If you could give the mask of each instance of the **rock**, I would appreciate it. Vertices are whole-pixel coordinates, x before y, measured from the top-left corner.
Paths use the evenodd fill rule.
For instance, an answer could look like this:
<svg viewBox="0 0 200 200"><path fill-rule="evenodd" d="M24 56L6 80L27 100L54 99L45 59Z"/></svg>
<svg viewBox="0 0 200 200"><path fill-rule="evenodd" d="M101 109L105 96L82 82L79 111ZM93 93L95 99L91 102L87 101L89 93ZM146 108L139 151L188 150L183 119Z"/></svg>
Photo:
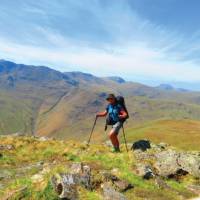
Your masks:
<svg viewBox="0 0 200 200"><path fill-rule="evenodd" d="M75 200L79 199L78 196L76 181L76 179L75 175L71 174L58 174L54 176L53 176L51 180L53 186L55 190L59 196L59 198L64 199Z"/></svg>
<svg viewBox="0 0 200 200"><path fill-rule="evenodd" d="M81 173L82 173L83 169L83 164L81 163L73 163L70 169L70 172L74 174Z"/></svg>
<svg viewBox="0 0 200 200"><path fill-rule="evenodd" d="M128 182L129 181L119 179L118 177L114 175L107 171L105 171L101 172L101 173L103 177L103 181L106 182L111 182L114 188L115 186L116 190L121 191L119 192L123 192L134 187L133 185Z"/></svg>
<svg viewBox="0 0 200 200"><path fill-rule="evenodd" d="M135 158L140 162L148 160L155 160L156 156L155 158L155 153L151 153L146 151L146 152L141 151L143 150L135 150L134 153Z"/></svg>
<svg viewBox="0 0 200 200"><path fill-rule="evenodd" d="M110 171L101 171L100 173L103 178L103 181L106 182L110 181L115 182L113 181L117 181L120 179L118 177L110 173Z"/></svg>
<svg viewBox="0 0 200 200"><path fill-rule="evenodd" d="M4 169L0 169L0 180L6 179L10 179L12 177L12 173L8 170Z"/></svg>
<svg viewBox="0 0 200 200"><path fill-rule="evenodd" d="M40 174L36 174L31 177L32 182L34 183L38 183L43 182L44 178L44 176L43 175L39 173Z"/></svg>
<svg viewBox="0 0 200 200"><path fill-rule="evenodd" d="M42 136L44 137L40 137L39 136L38 141L45 142L43 141L48 141L49 139L49 138Z"/></svg>
<svg viewBox="0 0 200 200"><path fill-rule="evenodd" d="M198 185L188 185L187 188L188 189L196 194L200 195L200 186Z"/></svg>
<svg viewBox="0 0 200 200"><path fill-rule="evenodd" d="M139 150L145 151L146 151L146 150L151 148L150 142L147 140L140 140L138 141L133 143L132 148L130 149L134 150L141 149Z"/></svg>
<svg viewBox="0 0 200 200"><path fill-rule="evenodd" d="M177 161L179 165L180 167L181 165L181 169L187 172L195 177L199 178L200 176L200 157L197 155L189 153L180 153L179 157L178 157Z"/></svg>
<svg viewBox="0 0 200 200"><path fill-rule="evenodd" d="M84 165L83 163L75 163L73 164L72 164L70 173L62 173L54 175L51 180L52 180L52 184L55 190L58 194L60 198L66 198L72 200L78 199L77 186L82 186L89 190L92 190L91 169L88 165Z"/></svg>
<svg viewBox="0 0 200 200"><path fill-rule="evenodd" d="M107 140L107 142L106 140L104 144L109 147L113 147L113 146L110 140Z"/></svg>
<svg viewBox="0 0 200 200"><path fill-rule="evenodd" d="M14 148L14 146L12 145L7 144L9 145L5 145L1 144L0 146L0 150L13 150Z"/></svg>
<svg viewBox="0 0 200 200"><path fill-rule="evenodd" d="M173 175L177 174L177 171L180 170L180 167L177 162L177 159L179 155L176 151L172 150L166 150L168 151L163 151L155 155L157 160L156 161L154 165L154 167L157 171L157 174L161 176L168 177L172 176Z"/></svg>
<svg viewBox="0 0 200 200"><path fill-rule="evenodd" d="M11 190L8 194L4 196L3 200L19 199L24 199L26 193L28 189L27 186L25 186L21 188L16 190Z"/></svg>
<svg viewBox="0 0 200 200"><path fill-rule="evenodd" d="M171 188L162 178L158 177L157 176L155 180L156 186L157 184L159 188L164 189L171 189Z"/></svg>
<svg viewBox="0 0 200 200"><path fill-rule="evenodd" d="M72 174L76 174L76 183L82 185L87 189L92 189L91 178L91 169L88 165L84 165L81 163L74 163L71 167L71 172Z"/></svg>
<svg viewBox="0 0 200 200"><path fill-rule="evenodd" d="M0 158L4 157L3 156L2 152L1 154L0 152Z"/></svg>
<svg viewBox="0 0 200 200"><path fill-rule="evenodd" d="M133 185L128 182L124 180L117 180L119 181L114 181L114 184L119 192L124 192L129 189L133 188Z"/></svg>
<svg viewBox="0 0 200 200"><path fill-rule="evenodd" d="M156 169L159 175L167 177L172 177L176 175L179 176L185 175L189 173L190 174L195 177L199 178L200 176L200 159L199 155L190 153L188 152L179 152L181 153L168 149L170 150L160 152L155 155L157 159L157 160L154 166Z"/></svg>
<svg viewBox="0 0 200 200"><path fill-rule="evenodd" d="M162 149L166 149L169 145L166 143L162 143L164 142L160 143L157 145L157 146Z"/></svg>
<svg viewBox="0 0 200 200"><path fill-rule="evenodd" d="M110 183L103 183L105 184L101 184L103 185L101 186L103 190L103 199L106 200L127 200L127 199L123 194L118 192L112 187Z"/></svg>
<svg viewBox="0 0 200 200"><path fill-rule="evenodd" d="M17 137L24 136L25 134L21 132L15 132L17 133L13 133L12 136Z"/></svg>
<svg viewBox="0 0 200 200"><path fill-rule="evenodd" d="M155 176L151 168L151 166L142 164L142 163L138 164L136 166L136 174L144 178L145 179L149 179L155 177Z"/></svg>

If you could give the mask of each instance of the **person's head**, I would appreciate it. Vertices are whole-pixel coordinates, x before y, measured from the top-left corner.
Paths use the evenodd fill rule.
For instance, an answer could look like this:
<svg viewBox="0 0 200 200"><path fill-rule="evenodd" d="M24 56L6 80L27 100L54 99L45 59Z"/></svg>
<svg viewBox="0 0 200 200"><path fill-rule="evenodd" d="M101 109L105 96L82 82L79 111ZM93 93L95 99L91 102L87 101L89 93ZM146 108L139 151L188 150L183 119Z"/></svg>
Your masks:
<svg viewBox="0 0 200 200"><path fill-rule="evenodd" d="M115 104L116 102L116 98L114 94L109 94L106 99L110 104Z"/></svg>

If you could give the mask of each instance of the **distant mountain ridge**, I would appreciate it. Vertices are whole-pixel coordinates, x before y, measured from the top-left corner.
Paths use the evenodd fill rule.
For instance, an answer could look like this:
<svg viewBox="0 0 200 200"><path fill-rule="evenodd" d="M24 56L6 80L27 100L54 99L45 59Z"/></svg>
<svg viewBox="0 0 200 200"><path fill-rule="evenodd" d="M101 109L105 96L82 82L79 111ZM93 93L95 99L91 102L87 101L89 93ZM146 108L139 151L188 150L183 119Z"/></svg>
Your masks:
<svg viewBox="0 0 200 200"><path fill-rule="evenodd" d="M153 120L172 119L200 119L200 92L182 91L171 88L165 89L147 86L139 83L127 82L123 79L119 77L97 77L90 74L79 72L67 72L63 73L47 67L18 64L0 59L0 134L6 134L19 132L27 134L34 134L58 137L59 138L75 138L84 139L90 129L97 111L104 110L106 105L105 96L111 92L116 94L125 96L126 101L130 114L129 123L126 125L130 128L139 124ZM100 137L99 133L102 132L104 125L104 119L98 121L96 129L97 136Z"/></svg>
<svg viewBox="0 0 200 200"><path fill-rule="evenodd" d="M188 90L183 88L176 88L169 84L161 84L155 88L158 88L164 90L174 90L182 92L186 92L190 90Z"/></svg>

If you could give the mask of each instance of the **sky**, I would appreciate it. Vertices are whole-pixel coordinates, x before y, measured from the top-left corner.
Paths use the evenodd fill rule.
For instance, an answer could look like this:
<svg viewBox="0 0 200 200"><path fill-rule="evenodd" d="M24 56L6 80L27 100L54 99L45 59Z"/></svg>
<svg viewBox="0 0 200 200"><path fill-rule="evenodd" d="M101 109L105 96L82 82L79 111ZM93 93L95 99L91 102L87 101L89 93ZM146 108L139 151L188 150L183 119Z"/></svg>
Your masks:
<svg viewBox="0 0 200 200"><path fill-rule="evenodd" d="M161 83L168 83L177 87L181 87L194 90L200 90L200 25L199 21L200 17L200 0L56 0L52 1L48 0L0 0L0 59L4 59L20 63L35 65L45 65L60 71L79 71L91 73L98 76L120 76L130 81L140 82L151 85L157 85Z"/></svg>

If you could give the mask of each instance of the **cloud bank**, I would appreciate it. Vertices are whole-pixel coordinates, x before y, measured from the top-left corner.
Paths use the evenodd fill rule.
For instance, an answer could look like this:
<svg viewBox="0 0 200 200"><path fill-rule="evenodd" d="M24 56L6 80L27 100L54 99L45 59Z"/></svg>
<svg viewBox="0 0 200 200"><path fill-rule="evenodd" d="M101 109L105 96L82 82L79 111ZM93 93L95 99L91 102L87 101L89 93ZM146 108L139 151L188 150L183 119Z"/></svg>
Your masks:
<svg viewBox="0 0 200 200"><path fill-rule="evenodd" d="M47 65L61 71L81 71L93 73L100 76L117 75L133 81L137 79L142 82L146 79L161 82L200 82L200 72L199 61L200 45L199 36L200 32L196 31L189 38L187 34L178 32L160 24L156 24L139 14L136 9L130 6L129 1L123 0L116 1L94 0L77 1L67 0L54 1L40 0L36 2L31 0L24 1L20 0L13 2L4 2L0 9L0 15L1 19L0 26L3 27L0 33L0 57L6 59L28 64Z"/></svg>

